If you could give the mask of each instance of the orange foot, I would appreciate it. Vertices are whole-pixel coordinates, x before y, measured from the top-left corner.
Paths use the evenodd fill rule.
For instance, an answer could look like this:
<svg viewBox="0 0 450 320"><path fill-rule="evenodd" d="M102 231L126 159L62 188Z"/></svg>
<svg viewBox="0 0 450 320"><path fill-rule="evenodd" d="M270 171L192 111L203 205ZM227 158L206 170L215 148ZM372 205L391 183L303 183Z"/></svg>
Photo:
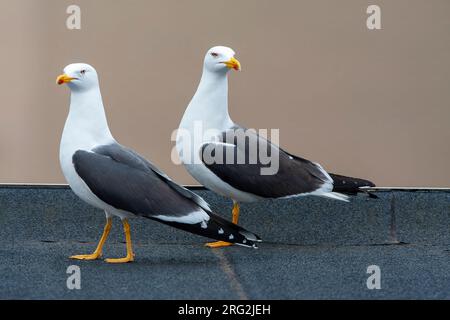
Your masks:
<svg viewBox="0 0 450 320"><path fill-rule="evenodd" d="M95 260L100 258L101 256L101 254L99 253L92 253L94 254L77 255L71 256L70 259L81 260Z"/></svg>
<svg viewBox="0 0 450 320"><path fill-rule="evenodd" d="M207 243L204 245L210 248L219 248L223 247L232 246L233 244L228 242L220 241L216 241L218 242L213 242Z"/></svg>
<svg viewBox="0 0 450 320"><path fill-rule="evenodd" d="M124 263L133 262L134 260L134 254L127 254L127 256L123 258L113 258L105 259L105 262L115 264Z"/></svg>

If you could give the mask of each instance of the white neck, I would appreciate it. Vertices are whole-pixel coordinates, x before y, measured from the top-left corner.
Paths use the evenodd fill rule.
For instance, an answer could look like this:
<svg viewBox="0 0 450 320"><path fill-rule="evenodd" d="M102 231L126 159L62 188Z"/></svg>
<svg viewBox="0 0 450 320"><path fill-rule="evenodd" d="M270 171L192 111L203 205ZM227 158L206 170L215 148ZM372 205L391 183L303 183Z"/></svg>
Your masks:
<svg viewBox="0 0 450 320"><path fill-rule="evenodd" d="M110 143L114 141L111 133L109 129L105 113L99 88L98 87L87 91L71 91L70 111L66 121L61 142L61 148L65 147L74 151L74 149L89 149L97 145Z"/></svg>
<svg viewBox="0 0 450 320"><path fill-rule="evenodd" d="M180 123L180 128L191 130L195 121L201 121L204 130L212 129L223 130L232 126L233 124L228 112L228 83L227 72L212 72L204 68L202 76L199 85L195 94L188 106Z"/></svg>

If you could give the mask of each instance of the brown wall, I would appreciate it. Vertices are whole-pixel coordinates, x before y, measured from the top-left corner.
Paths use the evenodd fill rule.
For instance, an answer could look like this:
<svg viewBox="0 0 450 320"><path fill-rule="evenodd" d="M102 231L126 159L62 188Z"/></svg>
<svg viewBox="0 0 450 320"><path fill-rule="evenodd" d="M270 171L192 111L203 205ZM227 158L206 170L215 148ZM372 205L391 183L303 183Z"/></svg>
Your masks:
<svg viewBox="0 0 450 320"><path fill-rule="evenodd" d="M100 74L102 91L112 131L118 140L142 153L179 182L194 183L182 167L173 165L169 156L173 145L170 138L198 84L204 52L214 44L233 46L244 70L230 76L230 112L234 120L250 128L281 128L281 145L291 152L321 163L328 170L372 179L382 186L450 186L450 18L450 0L343 1L193 0L122 1L0 0L1 69L0 82L1 111L0 126L0 182L63 182L58 161L58 144L68 109L69 89L56 86L53 81L65 65L74 62L86 62L94 65ZM67 5L77 3L82 8L82 31L69 31L65 26ZM365 24L367 6L372 3L380 5L382 10L382 31L368 31Z"/></svg>

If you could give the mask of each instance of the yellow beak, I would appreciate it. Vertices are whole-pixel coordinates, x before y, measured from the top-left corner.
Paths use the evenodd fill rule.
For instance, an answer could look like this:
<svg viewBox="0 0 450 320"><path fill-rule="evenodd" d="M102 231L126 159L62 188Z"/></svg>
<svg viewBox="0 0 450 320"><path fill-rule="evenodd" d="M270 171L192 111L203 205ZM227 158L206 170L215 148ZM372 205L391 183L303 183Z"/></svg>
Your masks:
<svg viewBox="0 0 450 320"><path fill-rule="evenodd" d="M239 61L233 57L228 61L224 62L223 62L228 68L233 69L239 71L241 70L241 65Z"/></svg>
<svg viewBox="0 0 450 320"><path fill-rule="evenodd" d="M68 83L77 78L69 77L68 75L64 74L63 74L59 76L58 76L56 80L56 83L59 85L66 83Z"/></svg>

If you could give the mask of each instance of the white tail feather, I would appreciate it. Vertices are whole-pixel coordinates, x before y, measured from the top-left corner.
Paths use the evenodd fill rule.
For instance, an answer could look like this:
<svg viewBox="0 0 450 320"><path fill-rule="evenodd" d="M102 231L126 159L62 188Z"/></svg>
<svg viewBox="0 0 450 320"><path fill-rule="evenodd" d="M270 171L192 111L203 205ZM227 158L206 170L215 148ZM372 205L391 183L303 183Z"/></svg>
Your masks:
<svg viewBox="0 0 450 320"><path fill-rule="evenodd" d="M325 193L320 195L320 196L334 199L342 201L349 202L349 197L346 195L340 193L334 192L328 192L330 193Z"/></svg>

